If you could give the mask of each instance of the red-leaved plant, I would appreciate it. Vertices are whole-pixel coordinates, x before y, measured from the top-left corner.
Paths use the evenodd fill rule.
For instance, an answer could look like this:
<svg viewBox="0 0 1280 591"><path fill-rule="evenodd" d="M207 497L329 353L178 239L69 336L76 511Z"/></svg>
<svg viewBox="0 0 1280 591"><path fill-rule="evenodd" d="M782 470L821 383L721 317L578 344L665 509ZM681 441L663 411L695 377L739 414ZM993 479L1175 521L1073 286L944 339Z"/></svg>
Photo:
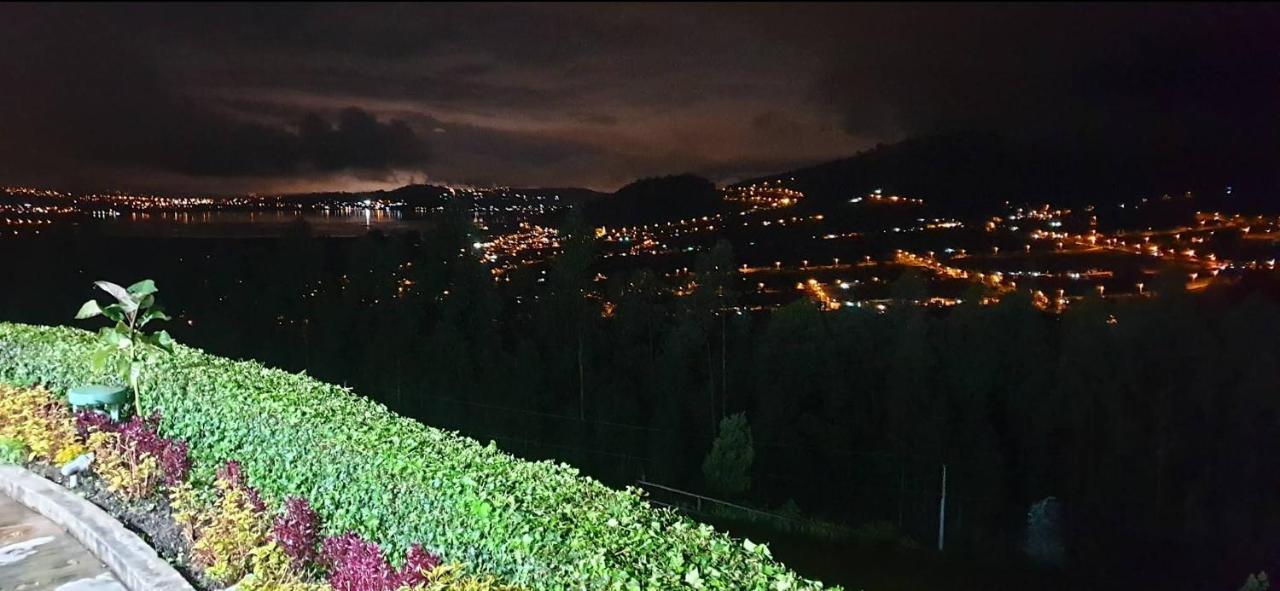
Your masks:
<svg viewBox="0 0 1280 591"><path fill-rule="evenodd" d="M399 574L399 587L411 587L417 585L425 585L428 581L428 574L441 563L440 557L427 551L420 544L413 544L407 552L405 562Z"/></svg>
<svg viewBox="0 0 1280 591"><path fill-rule="evenodd" d="M257 490L249 486L243 472L243 468L237 460L229 460L223 466L219 468L216 474L217 478L223 481L228 487L244 490L254 510L260 513L266 511L266 505Z"/></svg>
<svg viewBox="0 0 1280 591"><path fill-rule="evenodd" d="M127 423L115 424L107 415L94 411L80 411L75 418L77 431L83 438L94 432L115 432L119 437L119 444L134 464L138 463L142 456L153 456L162 470L164 483L168 486L176 486L185 480L190 468L187 444L183 441L161 437L157 431L162 417L157 413L148 418L134 416Z"/></svg>
<svg viewBox="0 0 1280 591"><path fill-rule="evenodd" d="M185 479L191 466L186 442L177 440L168 440L168 444L161 450L160 465L163 472L166 485L172 487L179 486Z"/></svg>
<svg viewBox="0 0 1280 591"><path fill-rule="evenodd" d="M441 559L415 543L408 551L403 569L396 571L382 553L377 544L365 540L355 533L348 533L340 536L326 538L323 542L321 556L322 563L329 569L329 584L337 591L394 591L401 588L427 583L429 572L439 565Z"/></svg>
<svg viewBox="0 0 1280 591"><path fill-rule="evenodd" d="M161 437L158 433L158 428L161 418L159 414L154 414L146 419L136 416L119 428L118 433L122 444L136 453L154 456L162 469L166 485L175 486L185 480L190 465L185 442Z"/></svg>
<svg viewBox="0 0 1280 591"><path fill-rule="evenodd" d="M398 588L396 584L397 574L382 554L377 544L366 541L353 532L339 536L326 538L323 543L322 552L322 560L330 572L328 581L335 591L393 591Z"/></svg>
<svg viewBox="0 0 1280 591"><path fill-rule="evenodd" d="M319 517L304 498L291 497L285 501L283 513L275 519L273 526L273 537L283 550L292 560L296 568L303 569L314 563L318 559L317 549L319 538Z"/></svg>
<svg viewBox="0 0 1280 591"><path fill-rule="evenodd" d="M101 431L104 432L115 432L119 426L111 420L110 416L104 413L92 410L81 410L75 414L76 428L78 433L82 438L86 438L92 433Z"/></svg>

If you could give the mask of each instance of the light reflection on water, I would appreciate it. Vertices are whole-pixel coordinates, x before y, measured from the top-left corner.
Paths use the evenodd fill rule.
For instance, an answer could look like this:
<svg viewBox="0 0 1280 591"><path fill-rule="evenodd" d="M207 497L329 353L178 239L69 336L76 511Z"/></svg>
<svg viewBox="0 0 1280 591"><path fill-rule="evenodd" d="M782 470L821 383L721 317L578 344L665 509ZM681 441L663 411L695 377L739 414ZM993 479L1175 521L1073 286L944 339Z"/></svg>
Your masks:
<svg viewBox="0 0 1280 591"><path fill-rule="evenodd" d="M426 216L394 210L380 209L349 209L345 210L314 212L278 211L207 211L185 212L135 212L97 222L105 234L120 236L223 238L273 237L283 235L291 224L300 217L310 224L312 235L336 237L360 236L372 230L377 230L390 234L406 231L426 231L434 227L434 221Z"/></svg>

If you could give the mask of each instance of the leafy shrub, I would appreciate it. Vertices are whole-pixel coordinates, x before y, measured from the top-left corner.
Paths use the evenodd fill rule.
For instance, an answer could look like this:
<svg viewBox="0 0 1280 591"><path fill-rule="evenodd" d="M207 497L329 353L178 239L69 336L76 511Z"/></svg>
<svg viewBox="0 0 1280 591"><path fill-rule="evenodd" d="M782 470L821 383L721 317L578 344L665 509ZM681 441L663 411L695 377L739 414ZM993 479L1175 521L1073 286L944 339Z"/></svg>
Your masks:
<svg viewBox="0 0 1280 591"><path fill-rule="evenodd" d="M349 533L340 536L325 538L321 555L323 564L329 571L329 584L336 591L393 591L399 588L398 581L398 574L384 556L376 543L366 541L357 534Z"/></svg>
<svg viewBox="0 0 1280 591"><path fill-rule="evenodd" d="M229 488L241 491L246 497L254 510L261 513L266 511L266 504L257 490L249 485L240 463L234 459L224 463L222 467L217 471L217 479L223 488Z"/></svg>
<svg viewBox="0 0 1280 591"><path fill-rule="evenodd" d="M78 443L72 443L61 448L53 458L53 464L56 466L62 466L74 460L88 451L86 447Z"/></svg>
<svg viewBox="0 0 1280 591"><path fill-rule="evenodd" d="M191 465L187 443L176 440L167 440L167 444L162 447L160 453L160 465L166 485L171 487L179 484L184 481L190 470Z"/></svg>
<svg viewBox="0 0 1280 591"><path fill-rule="evenodd" d="M81 410L75 414L75 422L77 433L82 437L87 438L91 433L99 431L111 432L115 432L118 428L117 424L112 421L110 416L105 413L94 410Z"/></svg>
<svg viewBox="0 0 1280 591"><path fill-rule="evenodd" d="M147 419L136 416L119 428L120 441L130 453L153 457L161 469L164 483L169 486L175 486L185 480L190 467L186 442L161 437L158 432L161 417L157 414Z"/></svg>
<svg viewBox="0 0 1280 591"><path fill-rule="evenodd" d="M1270 587L1268 576L1265 571L1255 574L1248 575L1244 584L1239 591L1267 591Z"/></svg>
<svg viewBox="0 0 1280 591"><path fill-rule="evenodd" d="M67 406L45 388L17 388L0 385L0 437L10 437L22 442L29 451L28 459L38 459L54 462L74 452L72 459L84 451L80 440L72 416Z"/></svg>
<svg viewBox="0 0 1280 591"><path fill-rule="evenodd" d="M184 525L194 531L195 540L192 549L193 558L211 580L226 584L237 582L248 573L253 559L253 550L267 544L270 522L262 508L253 501L257 494L239 477L239 470L229 461L215 482L219 498L210 511L189 517L184 515Z"/></svg>
<svg viewBox="0 0 1280 591"><path fill-rule="evenodd" d="M163 480L163 475L157 459L151 456L138 454L121 443L121 437L118 433L108 432L97 432L90 435L87 447L95 453L94 470L107 484L109 490L132 500L147 498L155 494Z"/></svg>
<svg viewBox="0 0 1280 591"><path fill-rule="evenodd" d="M671 511L651 508L638 490L615 491L563 464L522 461L489 446L397 416L376 403L308 377L209 355L177 345L173 355L147 357L148 370L142 373L141 405L164 413L163 434L189 442L196 479L207 478L224 458L240 458L251 481L273 500L296 496L308 499L323 521L325 534L354 532L401 557L415 542L476 569L530 589L599 589L682 588L690 579L709 589L822 589L822 584L805 580L770 558L764 546L746 546ZM96 348L92 335L76 329L0 324L0 383L42 383L58 388L102 377L83 362Z"/></svg>
<svg viewBox="0 0 1280 591"><path fill-rule="evenodd" d="M294 560L280 544L272 542L251 551L250 564L251 573L236 587L241 591L326 591L330 588L325 584L308 581L303 573L296 565Z"/></svg>
<svg viewBox="0 0 1280 591"><path fill-rule="evenodd" d="M751 432L744 412L721 419L719 433L702 465L702 469L707 486L715 493L732 497L740 496L747 491L750 485L750 472L754 454Z"/></svg>
<svg viewBox="0 0 1280 591"><path fill-rule="evenodd" d="M190 466L185 443L162 437L157 433L158 415L146 420L136 415L124 425L98 424L83 415L77 417L77 428L89 434L89 448L95 452L95 470L108 484L109 489L133 500L151 497L157 493L162 485L173 487L184 481Z"/></svg>
<svg viewBox="0 0 1280 591"><path fill-rule="evenodd" d="M515 591L516 588L502 585L498 583L491 577L477 577L465 575L463 565L456 563L441 564L431 571L426 584L412 587L412 591L424 590L429 591Z"/></svg>
<svg viewBox="0 0 1280 591"><path fill-rule="evenodd" d="M297 568L304 568L317 560L317 547L319 540L319 517L304 499L293 497L285 501L283 513L274 521L272 534L275 542L292 561Z"/></svg>
<svg viewBox="0 0 1280 591"><path fill-rule="evenodd" d="M4 436L0 438L0 463L5 464L19 464L24 463L28 455L28 450L25 444L17 438Z"/></svg>
<svg viewBox="0 0 1280 591"><path fill-rule="evenodd" d="M329 584L336 591L395 591L399 589L426 586L432 572L440 563L439 558L417 545L410 547L403 565L399 570L395 569L385 557L377 544L363 539L358 534L349 533L339 536L326 538L322 544L321 561L329 571Z"/></svg>
<svg viewBox="0 0 1280 591"><path fill-rule="evenodd" d="M1024 544L1024 552L1033 563L1048 567L1061 567L1064 560L1064 550L1060 530L1060 505L1055 497L1048 497L1031 505L1028 511Z"/></svg>
<svg viewBox="0 0 1280 591"><path fill-rule="evenodd" d="M329 573L329 585L336 591L379 591L396 590L397 573L374 542L364 540L356 533L345 533L341 536L326 537L320 557Z"/></svg>
<svg viewBox="0 0 1280 591"><path fill-rule="evenodd" d="M212 503L209 499L202 498L202 491L195 488L187 481L169 490L169 501L172 518L181 528L188 541L194 542L197 534L196 530Z"/></svg>
<svg viewBox="0 0 1280 591"><path fill-rule="evenodd" d="M432 571L440 565L441 561L439 557L427 551L420 545L416 544L410 547L400 571L399 582L400 586L412 586L426 584Z"/></svg>

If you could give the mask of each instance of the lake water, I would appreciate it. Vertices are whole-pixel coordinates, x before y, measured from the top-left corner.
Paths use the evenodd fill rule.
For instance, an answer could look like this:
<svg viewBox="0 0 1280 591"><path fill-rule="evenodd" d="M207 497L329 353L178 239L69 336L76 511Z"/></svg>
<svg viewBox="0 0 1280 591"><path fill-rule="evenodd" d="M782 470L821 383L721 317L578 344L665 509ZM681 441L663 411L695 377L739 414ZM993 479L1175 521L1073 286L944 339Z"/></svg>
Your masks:
<svg viewBox="0 0 1280 591"><path fill-rule="evenodd" d="M118 236L211 238L240 238L273 237L283 235L289 225L300 217L308 222L314 236L347 237L361 236L372 230L378 230L388 234L410 231L424 232L434 227L435 221L427 216L395 210L368 210L356 209L325 212L270 211L220 211L133 213L112 217L95 219L92 223L98 226L104 234Z"/></svg>

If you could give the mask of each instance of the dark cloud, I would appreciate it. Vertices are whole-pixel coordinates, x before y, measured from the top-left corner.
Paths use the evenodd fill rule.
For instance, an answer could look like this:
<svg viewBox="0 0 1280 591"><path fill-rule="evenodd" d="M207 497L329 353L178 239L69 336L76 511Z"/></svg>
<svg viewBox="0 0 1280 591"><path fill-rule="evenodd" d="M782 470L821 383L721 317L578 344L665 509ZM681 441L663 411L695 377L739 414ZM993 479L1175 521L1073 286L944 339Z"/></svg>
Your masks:
<svg viewBox="0 0 1280 591"><path fill-rule="evenodd" d="M135 183L160 178L180 188L244 187L253 179L315 181L335 175L396 179L408 172L436 179L615 187L639 175L708 170L726 180L767 166L820 161L907 136L960 129L997 131L1064 148L1183 166L1257 169L1279 159L1280 18L1274 5L828 5L377 5L81 5L4 5L0 16L0 182Z"/></svg>
<svg viewBox="0 0 1280 591"><path fill-rule="evenodd" d="M766 111L754 117L751 121L752 128L764 135L771 137L783 137L803 133L805 128L801 123L786 114L775 111Z"/></svg>
<svg viewBox="0 0 1280 591"><path fill-rule="evenodd" d="M816 84L817 94L839 112L848 132L896 137L962 130L992 130L1059 148L1098 153L1115 160L1142 160L1171 171L1191 167L1221 171L1259 170L1280 158L1280 46L1280 11L1273 5L1058 5L1046 6L946 6L927 11L883 15L867 33L837 46L840 55Z"/></svg>
<svg viewBox="0 0 1280 591"><path fill-rule="evenodd" d="M578 115L577 119L582 122L593 125L606 126L611 126L619 123L619 119L611 115L599 113L585 113Z"/></svg>
<svg viewBox="0 0 1280 591"><path fill-rule="evenodd" d="M202 111L193 111L174 121L172 126L157 131L146 148L124 153L91 154L86 156L137 166L155 165L167 171L198 176L282 176L317 171L323 173L350 171L369 179L395 169L419 169L426 163L428 150L425 142L401 120L380 121L360 108L351 107L340 110L333 123L315 113L309 113L292 129L230 119Z"/></svg>
<svg viewBox="0 0 1280 591"><path fill-rule="evenodd" d="M396 119L383 124L366 111L353 107L341 110L336 125L330 124L317 115L311 113L302 122L298 136L300 161L312 164L323 171L351 169L376 170L421 166L427 157L426 145L405 122Z"/></svg>
<svg viewBox="0 0 1280 591"><path fill-rule="evenodd" d="M166 173L196 177L275 177L346 171L372 179L396 169L419 169L427 162L427 143L402 120L379 121L373 114L354 106L329 114L294 114L292 121L259 121L229 114L212 103L187 95L158 69L146 45L101 25L98 19L80 15L54 25L41 14L16 14L24 26L14 26L13 50L0 56L0 86L7 89L0 98L0 129L7 129L7 141L0 141L0 172L13 175L28 171L56 179L78 179L80 167Z"/></svg>

